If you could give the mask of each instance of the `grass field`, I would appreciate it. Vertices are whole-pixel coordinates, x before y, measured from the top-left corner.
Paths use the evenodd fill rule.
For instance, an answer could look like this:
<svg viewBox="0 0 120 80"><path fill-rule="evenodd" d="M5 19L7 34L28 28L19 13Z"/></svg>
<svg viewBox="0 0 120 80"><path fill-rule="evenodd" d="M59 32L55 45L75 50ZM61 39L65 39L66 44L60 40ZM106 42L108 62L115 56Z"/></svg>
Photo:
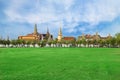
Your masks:
<svg viewBox="0 0 120 80"><path fill-rule="evenodd" d="M120 49L110 48L0 48L0 80L120 80Z"/></svg>

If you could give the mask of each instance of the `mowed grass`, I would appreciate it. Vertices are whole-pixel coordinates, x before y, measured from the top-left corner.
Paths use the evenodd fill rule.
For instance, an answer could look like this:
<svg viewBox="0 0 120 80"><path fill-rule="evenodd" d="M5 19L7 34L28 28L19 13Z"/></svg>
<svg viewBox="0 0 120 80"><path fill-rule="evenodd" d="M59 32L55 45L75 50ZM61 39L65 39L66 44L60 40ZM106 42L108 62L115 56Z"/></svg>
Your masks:
<svg viewBox="0 0 120 80"><path fill-rule="evenodd" d="M0 48L0 80L120 80L120 49L118 48Z"/></svg>

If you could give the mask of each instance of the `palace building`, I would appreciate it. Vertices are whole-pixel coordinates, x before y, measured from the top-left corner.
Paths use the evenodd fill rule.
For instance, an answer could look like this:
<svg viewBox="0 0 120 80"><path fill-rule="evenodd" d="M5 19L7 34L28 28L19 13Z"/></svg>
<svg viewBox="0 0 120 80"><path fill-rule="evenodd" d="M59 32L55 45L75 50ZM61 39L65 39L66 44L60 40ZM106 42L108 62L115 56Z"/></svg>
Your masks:
<svg viewBox="0 0 120 80"><path fill-rule="evenodd" d="M30 34L28 34L25 36L19 36L18 39L21 40L31 41L35 40L36 41L47 40L50 39L48 40L53 40L53 36L50 34L48 29L47 28L47 33L45 34L38 33L37 28L37 24L35 24L34 28L34 32Z"/></svg>
<svg viewBox="0 0 120 80"><path fill-rule="evenodd" d="M87 35L82 34L82 36L78 36L78 40L83 40L83 39L87 41L88 40L92 40L90 41L94 40L98 41L99 40L104 40L112 38L112 36L110 34L106 37L101 37L97 32L95 35L85 34Z"/></svg>

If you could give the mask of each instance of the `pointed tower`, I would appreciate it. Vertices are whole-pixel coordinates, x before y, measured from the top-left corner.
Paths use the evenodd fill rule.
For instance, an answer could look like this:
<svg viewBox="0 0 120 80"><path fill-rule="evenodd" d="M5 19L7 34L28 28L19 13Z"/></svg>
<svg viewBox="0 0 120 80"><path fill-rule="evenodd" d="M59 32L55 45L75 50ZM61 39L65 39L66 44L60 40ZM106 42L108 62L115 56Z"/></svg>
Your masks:
<svg viewBox="0 0 120 80"><path fill-rule="evenodd" d="M100 40L100 37L97 31L95 37L96 40Z"/></svg>
<svg viewBox="0 0 120 80"><path fill-rule="evenodd" d="M107 38L110 39L112 38L111 34L108 34Z"/></svg>
<svg viewBox="0 0 120 80"><path fill-rule="evenodd" d="M35 24L34 29L34 34L36 35L38 33L37 30L37 24Z"/></svg>
<svg viewBox="0 0 120 80"><path fill-rule="evenodd" d="M47 36L49 36L50 35L48 27L47 28Z"/></svg>
<svg viewBox="0 0 120 80"><path fill-rule="evenodd" d="M52 40L51 35L49 35L47 42L51 42Z"/></svg>
<svg viewBox="0 0 120 80"><path fill-rule="evenodd" d="M82 35L82 40L86 39L85 38L84 32Z"/></svg>
<svg viewBox="0 0 120 80"><path fill-rule="evenodd" d="M61 27L60 27L58 35L58 41L61 41L62 39L62 31Z"/></svg>

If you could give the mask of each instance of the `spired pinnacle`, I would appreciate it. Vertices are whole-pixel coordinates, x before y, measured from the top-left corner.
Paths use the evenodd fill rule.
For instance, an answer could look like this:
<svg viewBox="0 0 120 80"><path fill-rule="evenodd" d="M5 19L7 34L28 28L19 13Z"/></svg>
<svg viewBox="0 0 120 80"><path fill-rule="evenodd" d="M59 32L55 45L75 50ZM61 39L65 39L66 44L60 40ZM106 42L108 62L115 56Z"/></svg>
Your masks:
<svg viewBox="0 0 120 80"><path fill-rule="evenodd" d="M35 34L39 33L37 31L37 24L35 24L34 29L34 34Z"/></svg>
<svg viewBox="0 0 120 80"><path fill-rule="evenodd" d="M59 33L59 35L62 35L62 31L60 26Z"/></svg>
<svg viewBox="0 0 120 80"><path fill-rule="evenodd" d="M47 34L49 35L50 34L49 31L48 26L47 28Z"/></svg>
<svg viewBox="0 0 120 80"><path fill-rule="evenodd" d="M61 41L62 39L62 31L61 27L60 27L58 35L58 41Z"/></svg>

